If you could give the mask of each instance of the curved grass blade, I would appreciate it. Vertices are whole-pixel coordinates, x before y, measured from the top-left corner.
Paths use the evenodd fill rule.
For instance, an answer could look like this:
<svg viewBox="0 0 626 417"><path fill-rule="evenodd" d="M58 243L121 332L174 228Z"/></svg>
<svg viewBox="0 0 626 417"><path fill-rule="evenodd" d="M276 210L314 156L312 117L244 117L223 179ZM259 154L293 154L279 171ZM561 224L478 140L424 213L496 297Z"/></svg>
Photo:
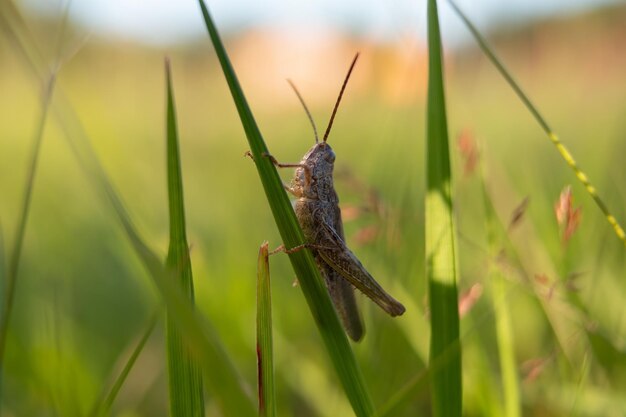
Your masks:
<svg viewBox="0 0 626 417"><path fill-rule="evenodd" d="M289 257L307 302L347 396L357 416L368 416L374 414L374 407L353 353L310 252L306 249L289 254ZM205 23L239 114L262 183L272 212L285 247L291 248L304 244L303 235L276 169L269 159L263 156L267 149L238 81L216 27L204 2L199 0L199 2Z"/></svg>
<svg viewBox="0 0 626 417"><path fill-rule="evenodd" d="M149 248L136 229L120 198L103 168L78 117L67 99L63 96L61 91L57 91L53 110L68 143L86 177L105 204L110 204L126 235L133 249L153 280L171 316L186 336L190 347L197 356L206 376L211 376L204 381L215 394L215 402L225 415L248 416L255 416L255 408L248 388L239 375L213 327L194 310L157 255ZM15 48L37 79L42 79L38 49L33 37L16 10L11 10L11 16L17 18L8 20L4 13L5 9L0 6L0 27L5 29Z"/></svg>
<svg viewBox="0 0 626 417"><path fill-rule="evenodd" d="M453 214L453 200L451 188L451 173L444 90L442 52L436 0L428 0L428 40L429 62L427 115L427 140L426 153L427 167L426 224L426 275L428 279L431 321L430 361L432 365L441 361L441 365L430 369L433 415L449 417L461 416L462 408L462 391L458 304L456 281L456 248L455 225Z"/></svg>
<svg viewBox="0 0 626 417"><path fill-rule="evenodd" d="M276 417L276 408L274 376L273 347L271 304L271 292L269 268L269 259L268 242L264 242L260 248L257 269L257 357L258 379L259 415L262 417Z"/></svg>
<svg viewBox="0 0 626 417"><path fill-rule="evenodd" d="M47 118L51 103L57 74L53 72L46 83L42 102L41 113L38 120L28 166L22 203L17 223L17 229L10 256L8 260L8 267L6 273L6 280L3 279L4 287L0 320L0 399L2 395L1 391L4 366L4 355L9 324L12 314L20 260L26 228L34 187L34 182L38 164L41 146Z"/></svg>
<svg viewBox="0 0 626 417"><path fill-rule="evenodd" d="M94 417L99 416L105 416L110 415L110 410L118 394L141 353L153 331L158 321L159 316L159 312L155 312L150 319L146 328L141 338L132 352L122 370L116 379L107 395L100 399L98 403L94 405L93 410L89 415Z"/></svg>
<svg viewBox="0 0 626 417"><path fill-rule="evenodd" d="M485 54L515 92L539 124L566 163L574 172L577 178L583 185L595 203L601 211L613 229L615 234L622 242L626 247L626 233L615 217L611 212L590 181L586 174L582 171L569 151L549 125L546 120L539 111L512 76L501 61L497 57L485 39L464 13L453 0L448 0L453 9L465 24Z"/></svg>
<svg viewBox="0 0 626 417"><path fill-rule="evenodd" d="M192 306L194 302L194 294L192 272L186 233L183 190L175 107L171 77L171 69L168 59L165 65L167 92L167 167L170 232L170 241L166 265L173 277L181 286L185 294L189 299ZM167 336L170 402L170 415L175 416L189 416L204 417L204 405L202 375L196 361L191 355L182 334L173 319L168 316L167 323Z"/></svg>

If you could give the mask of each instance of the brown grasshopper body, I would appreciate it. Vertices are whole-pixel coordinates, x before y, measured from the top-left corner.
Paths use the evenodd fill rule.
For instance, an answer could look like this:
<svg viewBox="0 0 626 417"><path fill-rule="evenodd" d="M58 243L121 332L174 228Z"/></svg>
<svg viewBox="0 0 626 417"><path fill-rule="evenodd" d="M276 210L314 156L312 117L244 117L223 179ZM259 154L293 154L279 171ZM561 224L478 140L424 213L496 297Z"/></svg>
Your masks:
<svg viewBox="0 0 626 417"><path fill-rule="evenodd" d="M363 327L355 300L353 286L361 291L392 316L401 315L406 310L402 305L385 292L346 245L338 198L333 185L334 152L325 141L317 144L306 153L296 170L291 186L287 187L288 191L298 198L295 204L296 215L322 275L329 290L332 300L348 334L354 340L361 340L363 333Z"/></svg>
<svg viewBox="0 0 626 417"><path fill-rule="evenodd" d="M397 316L403 314L405 310L404 306L393 298L380 286L346 245L338 197L333 184L333 173L335 154L326 142L336 111L350 74L358 57L357 53L344 82L323 141L318 142L316 133L316 144L306 153L298 164L281 164L270 156L275 165L282 167L296 167L295 174L290 185L285 185L286 190L298 198L295 203L295 212L307 242L306 246L311 250L323 278L328 289L336 310L349 336L356 341L360 340L365 332L357 307L353 287L357 288L372 300L391 316ZM312 123L312 118L297 90L296 91Z"/></svg>

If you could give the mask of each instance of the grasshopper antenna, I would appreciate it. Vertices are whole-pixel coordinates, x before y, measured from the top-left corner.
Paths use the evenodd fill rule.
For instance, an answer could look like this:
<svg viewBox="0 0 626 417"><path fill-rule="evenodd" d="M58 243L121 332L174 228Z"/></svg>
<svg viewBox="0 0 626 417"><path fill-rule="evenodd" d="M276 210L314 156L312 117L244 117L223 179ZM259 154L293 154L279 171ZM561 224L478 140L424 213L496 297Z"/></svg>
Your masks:
<svg viewBox="0 0 626 417"><path fill-rule="evenodd" d="M329 123L323 138L323 142L326 142L332 126L338 107L351 74L354 67L359 56L359 53L357 52L352 62L345 79L342 86L337 100L332 113Z"/></svg>
<svg viewBox="0 0 626 417"><path fill-rule="evenodd" d="M290 85L294 91L302 105L303 105L305 111L308 117L313 129L315 137L315 141L316 145L319 142L318 135L315 123L313 118L305 102L297 88L293 82L289 79L287 79L287 81Z"/></svg>

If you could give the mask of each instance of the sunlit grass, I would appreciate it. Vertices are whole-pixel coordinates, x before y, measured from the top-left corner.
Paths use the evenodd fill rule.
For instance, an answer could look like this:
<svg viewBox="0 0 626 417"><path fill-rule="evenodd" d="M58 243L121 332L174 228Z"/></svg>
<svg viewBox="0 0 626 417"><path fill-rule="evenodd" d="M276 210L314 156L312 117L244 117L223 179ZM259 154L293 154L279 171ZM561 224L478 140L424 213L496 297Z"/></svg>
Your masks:
<svg viewBox="0 0 626 417"><path fill-rule="evenodd" d="M374 414L374 406L361 372L347 338L332 305L327 291L311 254L308 250L289 253L289 257L314 319L344 390L357 416L369 416ZM215 25L203 0L199 0L204 20L239 114L257 170L276 223L286 248L295 248L305 243L303 234L274 165L265 155L270 153L253 116Z"/></svg>
<svg viewBox="0 0 626 417"><path fill-rule="evenodd" d="M505 372L517 371L521 415L623 415L624 356L620 349L625 329L622 279L626 261L618 239L519 102L488 63L461 59L451 50L452 58L446 72L450 147L459 131L470 127L482 145L485 176L496 220L505 225L521 199L531 197L523 222L506 236L497 235L492 248L485 235L485 214L478 178L463 176L455 164L459 237L460 293L476 282L485 284L485 292L461 324L461 343L470 360L464 362L464 414L486 415L511 391ZM67 147L57 118L49 119L25 240L13 314L7 340L3 413L85 415L103 392L108 393L117 358L122 364L148 327L150 314L161 294L141 265L115 217ZM402 300L409 293L407 316L393 321L362 301L369 334L353 349L374 403L390 416L430 415L430 404L424 360L430 333L416 325L428 321L421 251L424 228L422 221L424 107L420 97L406 105L390 104L377 89L351 90L336 122L333 140L338 169L345 168L375 191L384 209L382 216L367 213L345 224L348 241L380 281ZM254 336L257 253L259 241L281 242L253 163L242 156L249 147L217 63L203 57L191 64L188 55L173 50L189 244L196 285L197 311L210 320L244 385L245 413L255 414L256 359ZM79 55L68 72L60 72L61 104L70 99L117 191L159 261L164 260L168 242L164 133L162 53L87 45L87 56ZM626 217L620 156L624 154L622 111L626 100L610 73L597 81L585 75L588 66L572 64L550 50L549 38L533 73L521 72L520 80L541 92L537 99L602 191L617 219ZM300 289L291 287L295 277L285 254L272 257L272 297L277 415L350 415L350 406L324 349ZM17 228L19 205L40 96L39 83L10 44L2 61L0 111L0 222L8 249ZM112 414L163 415L167 414L166 359L160 325L145 347L111 405ZM288 161L297 160L312 142L310 129L294 98L292 107L266 109L252 93L255 115L273 152ZM584 208L581 225L569 244L563 247L553 213L553 204L565 184L572 184L575 202ZM336 181L342 204L362 207L369 197L346 179ZM493 302L508 309L514 347L507 358L499 359L507 339L496 334L497 323L503 316ZM230 396L212 385L216 372L210 369L206 388L208 416L219 414L219 399ZM487 278L490 266L502 267L504 288L490 293ZM89 69L101 76L114 70L119 74L87 90L84 75ZM357 243L360 230L376 225L380 234L370 243ZM588 133L600 129L603 140L590 145ZM503 383L501 387L482 384L481 374ZM327 114L329 104L311 106L314 114ZM585 94L586 104L564 99ZM201 334L205 327L192 325L186 331ZM340 79L343 64L323 62L337 70ZM292 76L288 65L276 78ZM537 275L546 274L548 285L539 284ZM304 93L317 85L298 85ZM488 363L474 361L479 352ZM256 80L242 77L244 87ZM554 311L549 321L544 307ZM499 44L507 54L517 53Z"/></svg>
<svg viewBox="0 0 626 417"><path fill-rule="evenodd" d="M272 417L276 416L276 393L274 373L273 333L272 326L271 303L271 291L269 267L269 257L268 242L264 242L261 246L259 251L257 271L257 307L256 332L257 336L256 340L258 379L258 385L259 417Z"/></svg>
<svg viewBox="0 0 626 417"><path fill-rule="evenodd" d="M461 349L459 333L459 321L457 283L457 264L456 221L454 217L455 197L452 191L452 180L443 70L442 47L439 26L439 19L436 0L429 0L428 5L428 34L429 66L427 103L426 164L425 232L426 248L426 276L428 280L431 329L430 356L430 367L432 410L434 416L460 416L462 412Z"/></svg>
<svg viewBox="0 0 626 417"><path fill-rule="evenodd" d="M166 125L167 129L167 171L170 235L166 266L174 279L180 287L192 306L194 306L194 287L191 262L187 237L183 185L175 102L172 83L171 69L170 62L166 60L165 71L166 75L167 107ZM170 415L175 416L181 415L201 417L205 415L203 380L198 362L193 355L184 333L180 329L176 320L168 317L167 326L168 370L170 399Z"/></svg>
<svg viewBox="0 0 626 417"><path fill-rule="evenodd" d="M626 247L626 233L615 216L609 209L604 200L600 196L596 188L592 183L585 172L584 173L568 149L555 132L549 125L546 119L531 100L521 87L515 80L510 71L506 69L504 65L492 50L485 39L476 28L469 19L453 1L449 1L455 11L461 18L477 41L479 45L491 62L505 79L506 81L515 92L554 145L566 164L573 170L576 177L584 187L613 229L615 234L622 242Z"/></svg>

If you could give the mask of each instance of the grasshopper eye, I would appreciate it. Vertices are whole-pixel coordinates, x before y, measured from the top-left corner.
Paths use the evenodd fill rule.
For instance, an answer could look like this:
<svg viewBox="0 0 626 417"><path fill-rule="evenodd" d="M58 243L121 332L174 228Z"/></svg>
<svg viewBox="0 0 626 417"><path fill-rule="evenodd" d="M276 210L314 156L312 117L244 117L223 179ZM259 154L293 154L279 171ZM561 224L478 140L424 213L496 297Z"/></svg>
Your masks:
<svg viewBox="0 0 626 417"><path fill-rule="evenodd" d="M333 163L334 163L335 159L335 153L331 150L332 151L328 152L325 158L328 162Z"/></svg>

